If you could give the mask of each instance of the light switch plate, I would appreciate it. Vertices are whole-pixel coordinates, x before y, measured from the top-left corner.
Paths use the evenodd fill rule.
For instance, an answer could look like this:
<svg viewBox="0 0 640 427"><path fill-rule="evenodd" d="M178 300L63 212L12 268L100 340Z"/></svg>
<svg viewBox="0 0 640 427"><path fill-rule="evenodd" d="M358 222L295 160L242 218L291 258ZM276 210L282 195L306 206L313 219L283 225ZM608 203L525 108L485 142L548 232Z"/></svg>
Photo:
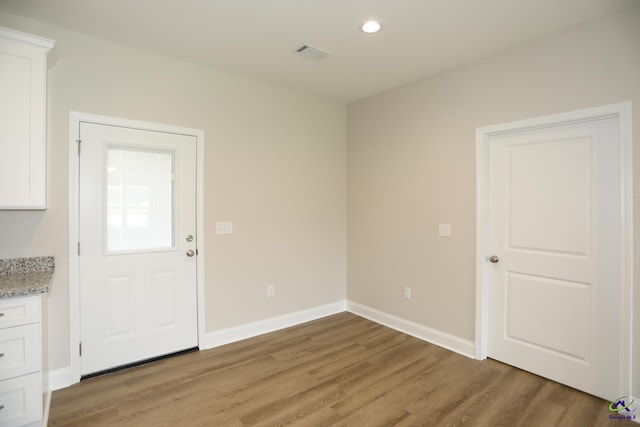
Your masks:
<svg viewBox="0 0 640 427"><path fill-rule="evenodd" d="M449 224L439 224L438 227L438 235L442 237L450 237L451 235L451 225Z"/></svg>
<svg viewBox="0 0 640 427"><path fill-rule="evenodd" d="M232 222L217 222L216 225L216 234L219 235L226 235L231 234L233 233L233 229Z"/></svg>

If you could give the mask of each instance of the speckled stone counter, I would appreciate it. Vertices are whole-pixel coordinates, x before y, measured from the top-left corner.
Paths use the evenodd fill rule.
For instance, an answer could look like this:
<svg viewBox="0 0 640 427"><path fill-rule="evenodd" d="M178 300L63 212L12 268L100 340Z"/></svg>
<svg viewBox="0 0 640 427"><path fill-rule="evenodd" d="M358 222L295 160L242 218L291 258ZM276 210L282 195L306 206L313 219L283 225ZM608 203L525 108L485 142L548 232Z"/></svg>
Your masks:
<svg viewBox="0 0 640 427"><path fill-rule="evenodd" d="M7 298L38 294L48 292L50 283L54 273L55 267L55 262L54 257L34 257L30 258L20 258L0 260L0 298Z"/></svg>

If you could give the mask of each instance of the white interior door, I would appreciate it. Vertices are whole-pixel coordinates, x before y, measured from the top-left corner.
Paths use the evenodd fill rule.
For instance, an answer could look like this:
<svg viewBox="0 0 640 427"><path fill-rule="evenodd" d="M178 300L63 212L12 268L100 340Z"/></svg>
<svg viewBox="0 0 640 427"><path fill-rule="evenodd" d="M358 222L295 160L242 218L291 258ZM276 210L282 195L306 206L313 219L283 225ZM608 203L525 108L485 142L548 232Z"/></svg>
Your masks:
<svg viewBox="0 0 640 427"><path fill-rule="evenodd" d="M196 138L191 136L80 122L81 151L80 160L80 268L81 374L85 375L197 346L196 230Z"/></svg>
<svg viewBox="0 0 640 427"><path fill-rule="evenodd" d="M619 394L620 328L618 309L621 274L621 192L619 128L618 118L612 117L493 135L489 141L489 254L497 257L489 269L488 356L609 400L615 399Z"/></svg>

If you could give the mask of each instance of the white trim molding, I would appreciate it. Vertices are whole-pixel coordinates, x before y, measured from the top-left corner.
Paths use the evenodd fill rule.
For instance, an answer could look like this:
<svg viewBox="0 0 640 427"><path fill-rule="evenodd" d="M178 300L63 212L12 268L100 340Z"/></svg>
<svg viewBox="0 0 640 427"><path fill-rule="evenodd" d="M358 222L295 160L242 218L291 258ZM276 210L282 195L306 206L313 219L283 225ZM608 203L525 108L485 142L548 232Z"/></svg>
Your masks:
<svg viewBox="0 0 640 427"><path fill-rule="evenodd" d="M347 301L347 310L352 313L393 329L414 337L460 354L470 358L474 358L475 352L475 346L473 342L461 338L436 329L430 328L415 322L392 315L387 313L352 301Z"/></svg>
<svg viewBox="0 0 640 427"><path fill-rule="evenodd" d="M475 350L474 343L464 339L387 313L355 302L342 300L332 303L286 314L246 324L208 332L200 336L200 351L228 344L279 330L347 311L367 319L398 331L457 353L470 358L474 358ZM64 388L78 382L79 376L74 375L72 367L49 371L49 381L52 390Z"/></svg>
<svg viewBox="0 0 640 427"><path fill-rule="evenodd" d="M621 226L619 231L621 236L620 256L619 311L618 327L620 335L619 360L620 364L619 381L620 395L632 395L632 371L633 259L633 200L632 177L633 171L631 102L609 105L491 126L476 128L476 317L475 358L481 360L488 358L488 322L489 300L488 266L486 259L489 253L490 238L489 234L489 146L491 136L501 133L554 126L561 124L613 117L619 119L620 151L620 168L619 183L621 203Z"/></svg>
<svg viewBox="0 0 640 427"><path fill-rule="evenodd" d="M201 340L200 349L202 350L216 347L265 334L303 323L346 311L346 305L345 300L333 303L316 307L250 323L214 331L206 333L205 338Z"/></svg>
<svg viewBox="0 0 640 427"><path fill-rule="evenodd" d="M50 387L54 390L79 382L81 377L81 368L79 352L80 334L80 302L79 259L77 247L79 240L79 166L78 145L80 126L82 122L115 126L193 136L196 138L196 148L197 164L196 185L197 245L198 259L196 271L197 288L198 330L198 342L202 343L205 333L205 294L204 290L205 276L204 261L205 257L204 238L205 233L204 204L204 131L200 129L195 129L155 123L70 111L69 116L69 311L70 333L69 339L70 351L70 366L50 373Z"/></svg>
<svg viewBox="0 0 640 427"><path fill-rule="evenodd" d="M638 397L632 397L633 401L634 399L634 403L632 406L632 410L635 417L632 421L638 424L640 424L640 398Z"/></svg>
<svg viewBox="0 0 640 427"><path fill-rule="evenodd" d="M66 367L64 368L58 369L50 371L48 373L49 390L55 391L61 389L68 387L73 384L79 382L75 377L71 375L71 367Z"/></svg>
<svg viewBox="0 0 640 427"><path fill-rule="evenodd" d="M48 426L48 422L49 418L52 393L51 389L47 388L44 393L44 405L43 414L42 425L44 426Z"/></svg>

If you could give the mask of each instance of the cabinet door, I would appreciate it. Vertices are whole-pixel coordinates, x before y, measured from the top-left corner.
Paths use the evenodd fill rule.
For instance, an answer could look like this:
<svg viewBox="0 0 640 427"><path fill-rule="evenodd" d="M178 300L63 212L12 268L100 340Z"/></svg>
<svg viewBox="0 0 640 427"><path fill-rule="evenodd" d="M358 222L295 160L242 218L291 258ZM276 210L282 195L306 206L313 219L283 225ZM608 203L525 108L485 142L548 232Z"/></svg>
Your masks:
<svg viewBox="0 0 640 427"><path fill-rule="evenodd" d="M1 95L0 100L0 209L45 209L46 171L45 131L46 109L46 55L52 44L46 45L46 41L38 38L30 39L27 35L0 28L0 91Z"/></svg>

